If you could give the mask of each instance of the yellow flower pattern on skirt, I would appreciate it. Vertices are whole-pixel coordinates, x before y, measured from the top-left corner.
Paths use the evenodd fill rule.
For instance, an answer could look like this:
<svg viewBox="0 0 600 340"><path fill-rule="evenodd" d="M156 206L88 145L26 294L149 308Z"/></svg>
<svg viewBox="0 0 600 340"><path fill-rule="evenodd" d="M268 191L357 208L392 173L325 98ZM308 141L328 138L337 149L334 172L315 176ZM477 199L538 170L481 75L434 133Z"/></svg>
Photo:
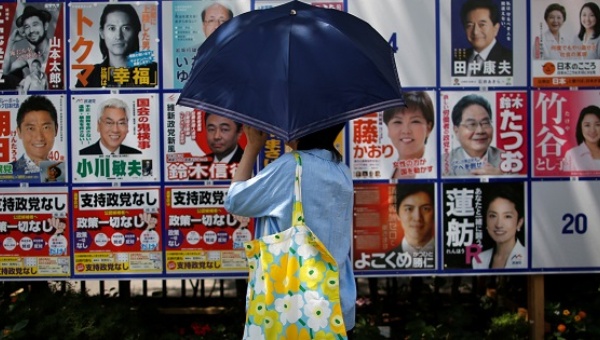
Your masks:
<svg viewBox="0 0 600 340"><path fill-rule="evenodd" d="M284 231L246 242L245 247L249 270L249 281L246 299L246 319L243 339L265 339L269 340L284 339L288 340L301 339L330 339L340 340L347 339L339 296L339 273L337 263L323 244L304 222L300 192L301 162L299 155L295 153L297 163L292 227Z"/></svg>

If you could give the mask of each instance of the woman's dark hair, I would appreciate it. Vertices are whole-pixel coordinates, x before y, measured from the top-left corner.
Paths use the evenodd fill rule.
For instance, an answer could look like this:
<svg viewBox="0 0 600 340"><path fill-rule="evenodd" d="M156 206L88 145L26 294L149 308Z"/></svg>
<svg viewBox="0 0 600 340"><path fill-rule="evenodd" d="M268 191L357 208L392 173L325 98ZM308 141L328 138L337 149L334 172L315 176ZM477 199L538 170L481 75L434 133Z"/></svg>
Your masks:
<svg viewBox="0 0 600 340"><path fill-rule="evenodd" d="M580 114L578 120L576 128L576 137L577 143L578 145L584 142L585 140L583 134L582 128L582 124L583 120L586 115L595 115L599 120L600 118L600 109L599 107L594 105L590 105L582 109ZM600 140L597 145L600 146Z"/></svg>
<svg viewBox="0 0 600 340"><path fill-rule="evenodd" d="M583 5L580 11L579 17L580 23L580 30L578 36L579 40L583 41L586 29L585 28L581 23L581 14L584 8L589 8L592 12L596 18L596 22L594 26L594 35L591 39L598 37L600 34L600 9L598 5L596 3L592 2L588 2Z"/></svg>
<svg viewBox="0 0 600 340"><path fill-rule="evenodd" d="M322 149L331 151L333 155L336 162L342 162L342 156L338 150L335 147L334 143L336 138L345 125L345 123L340 124L336 125L330 127L299 138L298 141L297 149L301 150Z"/></svg>
<svg viewBox="0 0 600 340"><path fill-rule="evenodd" d="M516 237L523 245L525 242L525 223L524 208L523 187L523 183L495 183L490 185L489 189L484 192L483 205L485 209L484 222L486 219L488 210L491 203L500 198L510 201L514 206L517 213L517 219L523 219L523 224L520 231L516 232ZM484 244L496 244L487 233L484 233Z"/></svg>
<svg viewBox="0 0 600 340"><path fill-rule="evenodd" d="M395 114L397 112L402 112L408 110L414 111L419 110L421 111L427 123L433 128L435 124L435 116L432 99L430 97L425 91L411 91L409 92L404 92L403 95L406 106L395 107L383 111L383 118L384 124L388 124ZM428 142L426 138L425 143Z"/></svg>
<svg viewBox="0 0 600 340"><path fill-rule="evenodd" d="M563 21L566 21L567 16L566 12L565 7L557 3L553 3L549 5L548 5L544 13L544 20L548 20L547 19L551 12L555 11L559 11L563 16Z"/></svg>
<svg viewBox="0 0 600 340"><path fill-rule="evenodd" d="M126 51L127 55L139 51L139 34L141 30L141 23L137 12L132 5L126 4L107 4L104 8L100 18L100 30L104 29L104 24L105 26L108 14L115 12L122 12L126 14L130 20L134 33L133 39L134 39L131 49L132 50ZM108 58L108 49L104 40L100 35L99 39L100 43L99 44L102 55L104 59Z"/></svg>

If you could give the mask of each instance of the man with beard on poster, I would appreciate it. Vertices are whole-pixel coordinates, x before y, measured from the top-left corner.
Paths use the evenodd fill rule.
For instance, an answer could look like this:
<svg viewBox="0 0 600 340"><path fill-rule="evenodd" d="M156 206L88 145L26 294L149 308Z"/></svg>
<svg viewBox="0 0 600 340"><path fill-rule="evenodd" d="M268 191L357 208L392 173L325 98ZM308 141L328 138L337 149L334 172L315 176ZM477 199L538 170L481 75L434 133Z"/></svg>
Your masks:
<svg viewBox="0 0 600 340"><path fill-rule="evenodd" d="M47 34L52 15L47 11L27 4L24 9L23 13L18 17L15 22L17 29L9 35L3 67L3 76L0 85L0 89L16 89L19 84L30 72L29 68L30 66L29 61L33 59L39 60L43 72L49 55L50 43Z"/></svg>

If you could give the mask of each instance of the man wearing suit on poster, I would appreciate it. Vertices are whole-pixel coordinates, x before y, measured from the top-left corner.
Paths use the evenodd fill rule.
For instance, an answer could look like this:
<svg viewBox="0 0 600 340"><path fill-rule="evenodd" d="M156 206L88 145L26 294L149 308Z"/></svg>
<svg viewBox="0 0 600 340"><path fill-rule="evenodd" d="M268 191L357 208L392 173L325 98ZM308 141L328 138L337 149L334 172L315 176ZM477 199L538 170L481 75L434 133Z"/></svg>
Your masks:
<svg viewBox="0 0 600 340"><path fill-rule="evenodd" d="M212 163L224 163L228 164L239 163L243 154L244 150L239 144L239 140L243 131L242 128L242 124L237 123L230 119L221 116L208 113L205 113L205 117L207 141L212 153L206 155L208 158L212 159Z"/></svg>
<svg viewBox="0 0 600 340"><path fill-rule="evenodd" d="M140 150L122 144L127 135L129 127L128 116L129 118L129 108L125 102L116 98L111 98L101 103L98 115L97 129L100 134L100 139L95 143L79 151L79 155L114 155L137 154L142 154Z"/></svg>
<svg viewBox="0 0 600 340"><path fill-rule="evenodd" d="M28 4L24 9L22 14L16 18L15 24L17 28L8 38L5 57L2 68L3 74L0 88L7 89L16 89L19 84L30 72L29 70L30 66L29 62L32 58L39 60L42 72L48 58L50 49L50 43L47 34L52 17L51 13L43 9L39 9Z"/></svg>
<svg viewBox="0 0 600 340"><path fill-rule="evenodd" d="M461 20L467 39L472 46L466 50L467 72L467 76L512 76L513 60L512 51L502 45L496 40L500 27L500 13L496 4L491 0L468 0L463 5L461 9Z"/></svg>

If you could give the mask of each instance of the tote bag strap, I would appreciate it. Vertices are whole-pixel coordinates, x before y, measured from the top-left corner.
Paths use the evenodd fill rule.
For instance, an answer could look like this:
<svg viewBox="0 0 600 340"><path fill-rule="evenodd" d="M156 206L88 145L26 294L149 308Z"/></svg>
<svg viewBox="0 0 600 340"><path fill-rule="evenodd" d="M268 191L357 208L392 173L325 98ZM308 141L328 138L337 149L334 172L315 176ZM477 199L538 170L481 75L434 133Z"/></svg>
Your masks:
<svg viewBox="0 0 600 340"><path fill-rule="evenodd" d="M298 152L293 152L297 163L296 168L294 192L294 196L292 216L292 226L305 225L305 223L302 205L301 185L302 167L302 163L301 158Z"/></svg>

